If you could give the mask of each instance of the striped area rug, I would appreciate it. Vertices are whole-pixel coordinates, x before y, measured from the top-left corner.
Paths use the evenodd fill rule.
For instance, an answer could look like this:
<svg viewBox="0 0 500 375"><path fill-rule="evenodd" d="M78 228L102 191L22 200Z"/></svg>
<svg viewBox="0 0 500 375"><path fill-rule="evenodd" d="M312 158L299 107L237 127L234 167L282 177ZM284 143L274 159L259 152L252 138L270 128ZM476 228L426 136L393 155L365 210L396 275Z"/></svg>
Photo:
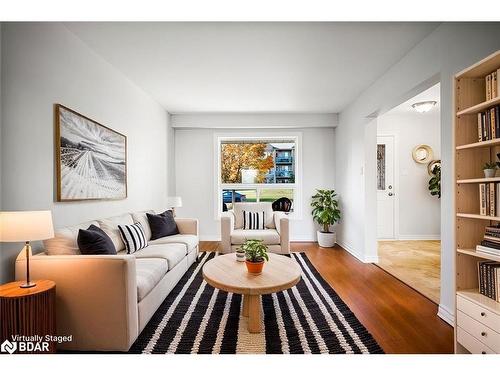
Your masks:
<svg viewBox="0 0 500 375"><path fill-rule="evenodd" d="M294 253L290 256L302 267L302 279L295 287L282 292L262 296L263 313L262 332L258 334L250 334L247 330L247 318L241 316L242 296L214 289L203 280L201 271L205 262L215 257L217 253L201 253L199 263L194 263L159 308L130 350L131 353L230 353L383 353L381 348L366 329L316 270L304 253Z"/></svg>

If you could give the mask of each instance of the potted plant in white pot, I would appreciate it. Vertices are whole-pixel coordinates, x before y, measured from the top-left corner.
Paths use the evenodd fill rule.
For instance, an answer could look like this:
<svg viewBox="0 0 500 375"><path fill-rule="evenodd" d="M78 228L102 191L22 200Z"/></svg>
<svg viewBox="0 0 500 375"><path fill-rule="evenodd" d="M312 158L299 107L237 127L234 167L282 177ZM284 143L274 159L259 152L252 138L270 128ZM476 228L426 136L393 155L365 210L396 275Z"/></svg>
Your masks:
<svg viewBox="0 0 500 375"><path fill-rule="evenodd" d="M497 167L497 163L495 162L488 162L484 164L483 168L484 174L486 178L490 178L495 177Z"/></svg>
<svg viewBox="0 0 500 375"><path fill-rule="evenodd" d="M336 242L336 233L330 231L330 227L340 220L340 211L338 207L338 202L336 198L336 194L334 190L325 190L317 189L317 193L312 198L311 206L313 207L312 214L313 218L322 228L322 230L318 230L317 233L318 243L320 247L333 247Z"/></svg>

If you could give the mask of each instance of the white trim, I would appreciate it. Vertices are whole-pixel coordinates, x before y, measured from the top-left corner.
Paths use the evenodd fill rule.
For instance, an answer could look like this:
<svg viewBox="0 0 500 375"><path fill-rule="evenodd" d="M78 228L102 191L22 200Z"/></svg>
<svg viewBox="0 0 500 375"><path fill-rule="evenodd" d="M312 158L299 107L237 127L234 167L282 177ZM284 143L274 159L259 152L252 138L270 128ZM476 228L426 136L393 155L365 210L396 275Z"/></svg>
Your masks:
<svg viewBox="0 0 500 375"><path fill-rule="evenodd" d="M363 262L364 262L363 257L350 245L342 241L339 241L337 238L337 244L339 245L348 252L360 261Z"/></svg>
<svg viewBox="0 0 500 375"><path fill-rule="evenodd" d="M239 132L221 133L214 133L214 151L215 157L213 161L214 165L214 193L216 196L214 200L214 220L220 220L222 201L222 197L219 193L224 186L229 186L233 185L240 189L249 188L261 189L266 188L283 188L294 189L294 204L293 202L294 211L288 215L291 220L303 220L302 205L303 200L302 193L302 132L287 132L275 131L273 132L257 133ZM242 184L242 186L238 184L222 184L220 176L220 142L226 140L240 140L244 139L253 140L257 139L268 140L276 137L293 140L295 143L295 184Z"/></svg>
<svg viewBox="0 0 500 375"><path fill-rule="evenodd" d="M292 234L290 238L290 242L316 242L316 239L314 235L294 235Z"/></svg>
<svg viewBox="0 0 500 375"><path fill-rule="evenodd" d="M366 263L377 263L379 262L379 258L378 255L374 255L370 256L365 256L363 261Z"/></svg>
<svg viewBox="0 0 500 375"><path fill-rule="evenodd" d="M437 316L447 323L448 324L452 326L454 326L455 319L454 315L454 311L448 308L441 304L439 304Z"/></svg>
<svg viewBox="0 0 500 375"><path fill-rule="evenodd" d="M396 240L402 240L409 241L416 240L414 241L421 240L440 240L441 238L442 237L438 234L424 234L422 235L399 235L398 239Z"/></svg>

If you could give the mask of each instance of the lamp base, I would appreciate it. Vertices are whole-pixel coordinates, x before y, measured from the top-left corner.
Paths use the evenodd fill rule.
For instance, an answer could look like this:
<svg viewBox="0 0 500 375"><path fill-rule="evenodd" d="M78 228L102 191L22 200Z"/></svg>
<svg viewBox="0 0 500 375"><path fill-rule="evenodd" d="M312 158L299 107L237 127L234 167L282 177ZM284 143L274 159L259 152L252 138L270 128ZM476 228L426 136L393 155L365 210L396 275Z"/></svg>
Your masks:
<svg viewBox="0 0 500 375"><path fill-rule="evenodd" d="M20 288L28 288L35 287L36 285L36 283L32 282L29 282L25 283L21 285L20 284Z"/></svg>

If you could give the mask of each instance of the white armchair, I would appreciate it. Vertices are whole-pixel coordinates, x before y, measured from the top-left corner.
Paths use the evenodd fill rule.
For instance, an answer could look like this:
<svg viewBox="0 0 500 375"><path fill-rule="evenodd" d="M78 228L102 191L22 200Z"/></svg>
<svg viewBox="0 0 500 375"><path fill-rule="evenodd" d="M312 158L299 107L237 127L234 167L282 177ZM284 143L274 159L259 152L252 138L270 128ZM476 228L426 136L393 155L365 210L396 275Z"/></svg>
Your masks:
<svg viewBox="0 0 500 375"><path fill-rule="evenodd" d="M268 247L270 252L282 254L286 254L290 253L289 220L287 216L284 212L273 211L271 202L251 203L234 203L234 209L223 213L221 219L221 237L222 253L228 253L233 252L239 247L248 239L258 239L263 240ZM243 211L258 212L265 212L266 221L265 229L261 230L247 230L243 229Z"/></svg>

